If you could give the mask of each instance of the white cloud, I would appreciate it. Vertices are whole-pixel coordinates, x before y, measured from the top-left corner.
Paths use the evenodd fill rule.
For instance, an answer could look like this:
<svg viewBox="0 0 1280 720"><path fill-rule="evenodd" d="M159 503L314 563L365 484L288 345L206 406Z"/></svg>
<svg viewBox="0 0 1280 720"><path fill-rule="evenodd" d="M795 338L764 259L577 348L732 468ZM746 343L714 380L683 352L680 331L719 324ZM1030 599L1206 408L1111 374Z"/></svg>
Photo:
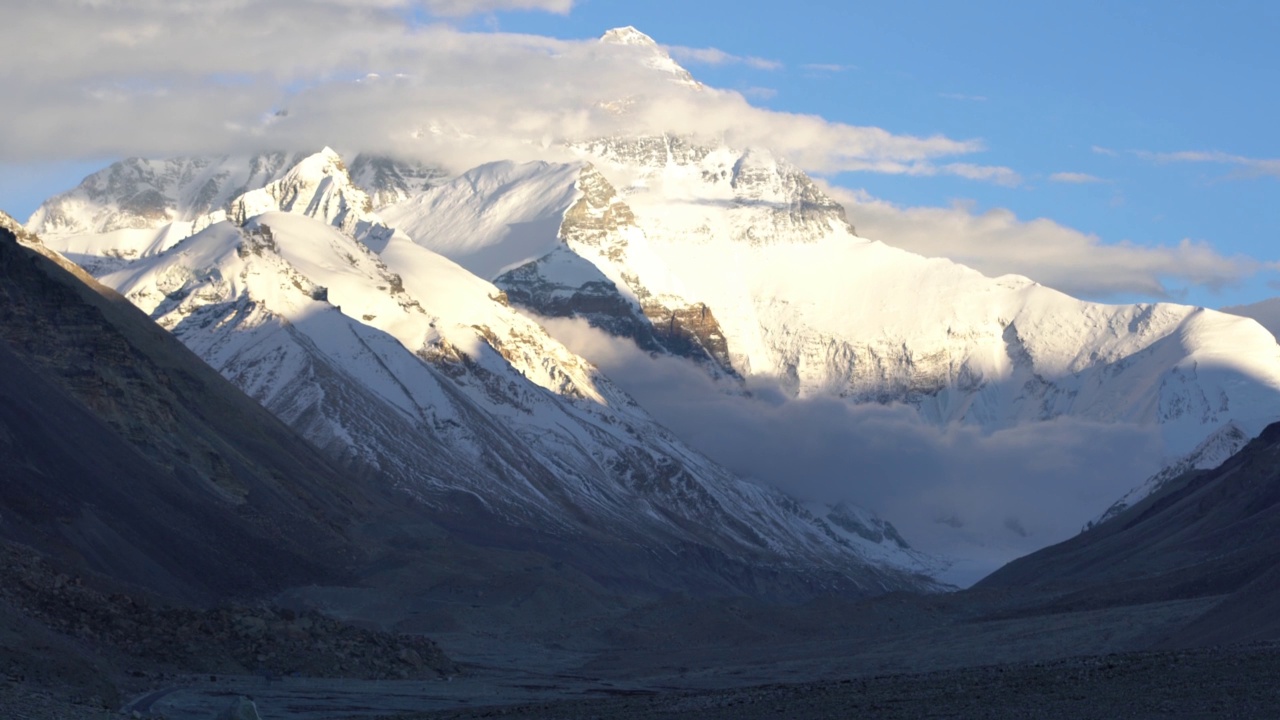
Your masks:
<svg viewBox="0 0 1280 720"><path fill-rule="evenodd" d="M1163 299L1176 298L1183 288L1193 285L1217 288L1233 285L1259 272L1276 267L1244 256L1223 257L1210 244L1185 240L1175 244L1147 247L1127 242L1108 244L1101 239L1046 219L1020 220L1010 210L998 209L976 214L964 206L903 208L867 195L839 188L830 188L831 196L845 204L860 234L929 257L944 257L969 266L991 276L1016 273L1072 295L1097 299L1134 294Z"/></svg>
<svg viewBox="0 0 1280 720"><path fill-rule="evenodd" d="M1085 184L1102 183L1106 181L1101 178L1090 174L1077 172L1057 172L1049 176L1049 181L1070 184Z"/></svg>
<svg viewBox="0 0 1280 720"><path fill-rule="evenodd" d="M675 133L722 139L736 146L760 145L771 149L807 170L822 173L850 171L957 175L1007 183L1013 171L948 161L983 150L982 142L935 136L918 137L753 107L742 94L672 82L672 73L653 61L652 48L499 33L467 33L442 24L415 25L406 20L407 0L146 0L83 4L77 0L48 0L7 10L7 61L0 68L0 90L13 112L0 114L0 163L112 156L242 152L261 149L307 150L322 146L400 152L448 163L475 163L502 157L520 159L541 155L558 140L587 138L613 133ZM437 12L517 6L515 1L434 5ZM287 107L288 117L264 124L263 117ZM536 7L552 10L569 6L562 2L539 2Z"/></svg>

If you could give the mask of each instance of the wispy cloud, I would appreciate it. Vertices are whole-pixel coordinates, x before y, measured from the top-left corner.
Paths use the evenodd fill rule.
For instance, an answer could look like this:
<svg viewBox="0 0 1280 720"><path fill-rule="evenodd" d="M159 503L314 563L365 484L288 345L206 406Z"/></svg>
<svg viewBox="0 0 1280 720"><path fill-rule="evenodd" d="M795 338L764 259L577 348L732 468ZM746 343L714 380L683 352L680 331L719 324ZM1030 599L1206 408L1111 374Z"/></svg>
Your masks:
<svg viewBox="0 0 1280 720"><path fill-rule="evenodd" d="M815 72L836 73L848 71L856 69L856 66L839 64L816 63L802 64L803 69Z"/></svg>
<svg viewBox="0 0 1280 720"><path fill-rule="evenodd" d="M1091 147L1091 151L1096 154L1111 157L1115 157L1121 154L1117 151L1103 146L1093 145Z"/></svg>
<svg viewBox="0 0 1280 720"><path fill-rule="evenodd" d="M1263 271L1277 271L1277 265L1242 256L1224 256L1207 243L1184 239L1175 243L1148 247L1129 242L1107 243L1100 238L1045 219L1022 220L1008 210L1000 209L979 213L960 205L949 207L901 207L860 192L831 187L832 196L845 204L860 234L929 257L944 257L969 266L991 276L1018 274L1075 296L1099 299L1140 294L1154 299L1175 299L1190 286L1218 289L1236 284Z"/></svg>
<svg viewBox="0 0 1280 720"><path fill-rule="evenodd" d="M950 163L940 167L942 173L974 180L986 181L1009 187L1014 187L1022 184L1022 178L1020 174L1010 168L1002 166L989 166L966 163Z"/></svg>
<svg viewBox="0 0 1280 720"><path fill-rule="evenodd" d="M1008 187L1018 187L1023 181L1022 176L1013 169L1002 166L991 166L968 163L937 163L930 160L904 161L886 158L859 162L851 162L842 169L849 172L867 172L883 174L922 177L953 176L976 181L988 182Z"/></svg>
<svg viewBox="0 0 1280 720"><path fill-rule="evenodd" d="M1049 180L1053 182L1071 184L1089 184L1108 182L1102 178L1087 173L1075 172L1058 172L1050 175Z"/></svg>
<svg viewBox="0 0 1280 720"><path fill-rule="evenodd" d="M675 58L682 61L712 65L741 64L761 70L776 70L782 67L782 62L751 56L742 56L731 54L716 48L694 48L678 46L666 46L665 49Z"/></svg>
<svg viewBox="0 0 1280 720"><path fill-rule="evenodd" d="M1167 152L1133 151L1136 156L1158 163L1202 163L1235 166L1238 170L1237 175L1249 177L1271 176L1280 178L1280 158L1254 158L1217 151L1189 151Z"/></svg>
<svg viewBox="0 0 1280 720"><path fill-rule="evenodd" d="M766 100L776 97L778 93L777 89L765 87L754 86L741 91L744 95L750 98L754 98Z"/></svg>

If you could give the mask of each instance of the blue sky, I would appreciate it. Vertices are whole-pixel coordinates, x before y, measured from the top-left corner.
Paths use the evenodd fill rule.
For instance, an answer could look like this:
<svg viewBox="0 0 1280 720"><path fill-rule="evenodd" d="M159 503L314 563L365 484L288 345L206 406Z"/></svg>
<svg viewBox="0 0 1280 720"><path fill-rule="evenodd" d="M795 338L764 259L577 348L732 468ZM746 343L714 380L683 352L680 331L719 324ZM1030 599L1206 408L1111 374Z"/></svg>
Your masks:
<svg viewBox="0 0 1280 720"><path fill-rule="evenodd" d="M573 40L595 38L608 28L631 24L652 36L708 86L739 91L755 106L790 113L816 114L833 123L880 128L897 135L981 141L983 149L952 160L1009 172L996 181L935 174L843 172L825 178L879 204L851 207L855 224L876 231L876 238L927 254L950 255L992 274L1014 270L1076 294L1113 301L1172 299L1214 307L1271 297L1280 274L1267 265L1279 259L1280 204L1271 201L1280 186L1280 149L1274 126L1280 101L1269 85L1280 66L1280 5L1258 2L1085 2L1061 3L932 2L858 3L799 0L790 3L556 0L522 2L567 12L488 12L487 8L520 5L522 0L421 0L425 5L401 5L414 24L446 24L483 38L498 31ZM0 139L0 207L24 218L43 197L75 184L83 175L114 157L150 146L89 143L65 152L5 148ZM313 77L301 71L274 81L295 86L341 74L319 63ZM192 82L246 71L225 59ZM1113 266L1132 267L1130 273L1105 284L1085 281ZM39 103L56 92L53 73L27 95ZM999 218L999 248L989 233L958 230ZM128 73L111 79L113 89L136 84ZM398 32L382 19L366 32ZM151 50L157 67L166 63L163 47ZM930 215L907 212L914 208L945 208ZM143 51L150 35L126 43ZM285 29L306 25L296 12ZM706 61L711 48L722 51L719 62ZM156 148L181 147L182 134L178 138ZM78 71L90 78L91 56ZM329 28L316 24L311 43ZM364 0L329 0L337 4L361 5ZM379 70L343 65L342 71Z"/></svg>

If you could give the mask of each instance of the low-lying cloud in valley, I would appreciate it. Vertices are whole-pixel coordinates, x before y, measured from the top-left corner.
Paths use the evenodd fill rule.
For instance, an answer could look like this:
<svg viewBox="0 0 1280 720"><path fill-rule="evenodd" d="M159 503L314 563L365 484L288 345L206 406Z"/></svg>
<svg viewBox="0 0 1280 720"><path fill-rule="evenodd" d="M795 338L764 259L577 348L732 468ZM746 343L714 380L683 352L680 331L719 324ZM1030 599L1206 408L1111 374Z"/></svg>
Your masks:
<svg viewBox="0 0 1280 720"><path fill-rule="evenodd" d="M599 366L667 427L713 459L745 477L783 489L806 500L827 503L851 501L890 519L915 548L960 560L946 579L968 584L1007 561L1070 536L1158 469L1161 446L1156 428L1135 425L1108 424L1063 418L986 433L972 426L935 427L922 422L911 407L853 404L827 397L796 399L780 391L765 378L750 379L751 397L730 393L689 361L648 355L629 341L614 338L578 320L541 319L555 337Z"/></svg>

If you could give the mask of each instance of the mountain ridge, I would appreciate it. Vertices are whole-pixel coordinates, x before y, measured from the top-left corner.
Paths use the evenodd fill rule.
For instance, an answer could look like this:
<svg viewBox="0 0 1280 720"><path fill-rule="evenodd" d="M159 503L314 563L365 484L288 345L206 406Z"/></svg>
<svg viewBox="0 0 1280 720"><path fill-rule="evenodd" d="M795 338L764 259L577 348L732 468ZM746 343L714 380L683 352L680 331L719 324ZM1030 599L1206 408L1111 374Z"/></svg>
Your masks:
<svg viewBox="0 0 1280 720"><path fill-rule="evenodd" d="M727 558L743 558L788 572L813 573L815 583L850 583L866 592L896 586L929 587L931 583L857 550L873 540L830 525L777 491L744 483L682 445L588 364L548 337L537 324L511 310L499 290L390 229L365 211L368 199L325 152L283 174L275 184L232 201L233 212L178 243L102 275L235 382L330 453L394 479L395 485L437 505L457 489L472 493L507 522L574 534L607 520L614 528L605 534L644 546L702 544ZM55 236L54 243L89 248L86 238ZM98 255L110 255L113 237L99 234ZM911 567L921 562L914 553L898 549L899 560ZM343 201L321 200L341 189Z"/></svg>

